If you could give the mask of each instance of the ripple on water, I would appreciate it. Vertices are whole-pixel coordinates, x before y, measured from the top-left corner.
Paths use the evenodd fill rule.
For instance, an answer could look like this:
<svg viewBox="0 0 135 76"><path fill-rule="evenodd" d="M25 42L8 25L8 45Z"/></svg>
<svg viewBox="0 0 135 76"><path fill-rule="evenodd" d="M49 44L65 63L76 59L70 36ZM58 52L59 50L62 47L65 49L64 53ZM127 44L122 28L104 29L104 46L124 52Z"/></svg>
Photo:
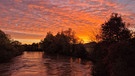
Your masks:
<svg viewBox="0 0 135 76"><path fill-rule="evenodd" d="M15 58L10 62L8 63L0 64L0 76L91 76L90 73L91 75L91 71L92 63L89 61L81 61L81 59L79 58L73 58L57 56L47 56L43 58L42 59L43 55L42 57L43 52L25 52L24 54Z"/></svg>

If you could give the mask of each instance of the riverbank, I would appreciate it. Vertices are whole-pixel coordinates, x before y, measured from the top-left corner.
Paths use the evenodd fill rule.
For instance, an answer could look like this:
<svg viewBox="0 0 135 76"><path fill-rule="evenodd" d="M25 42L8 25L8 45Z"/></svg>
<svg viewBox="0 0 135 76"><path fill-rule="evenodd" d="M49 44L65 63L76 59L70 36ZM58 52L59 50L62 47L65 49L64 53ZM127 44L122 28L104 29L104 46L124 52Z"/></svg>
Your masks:
<svg viewBox="0 0 135 76"><path fill-rule="evenodd" d="M9 52L9 50L6 50L0 51L0 63L3 63L7 62L15 57L23 54L23 52L18 52L18 50L12 50L11 52L11 48Z"/></svg>
<svg viewBox="0 0 135 76"><path fill-rule="evenodd" d="M2 31L0 29L0 63L5 62L11 59L16 56L21 55L23 53L23 49L20 42L18 41L16 41L10 40L9 36Z"/></svg>
<svg viewBox="0 0 135 76"><path fill-rule="evenodd" d="M110 43L112 44L105 42L98 43L98 45L97 45L95 50L94 50L92 54L91 52L91 57L94 61L93 74L93 76L134 76L135 74L134 75L135 65L134 63L135 59L135 46L134 48L135 43L135 39L131 39L128 41L122 41L114 43Z"/></svg>

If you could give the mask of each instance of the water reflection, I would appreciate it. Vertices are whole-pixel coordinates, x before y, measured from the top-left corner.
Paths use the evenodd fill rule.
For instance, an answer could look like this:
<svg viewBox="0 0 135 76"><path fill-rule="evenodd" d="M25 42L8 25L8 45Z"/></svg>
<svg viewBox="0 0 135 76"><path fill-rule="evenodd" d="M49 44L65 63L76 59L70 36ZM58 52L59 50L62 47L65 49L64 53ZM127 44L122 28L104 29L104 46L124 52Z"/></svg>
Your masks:
<svg viewBox="0 0 135 76"><path fill-rule="evenodd" d="M19 56L15 58L9 62L8 63L4 63L0 64L0 76L91 76L90 73L91 75L91 71L92 63L89 61L84 61L83 59L83 61L79 58L73 58L58 56L51 56L45 55L44 59L42 56L44 54L41 52L23 52L25 53L21 56Z"/></svg>
<svg viewBox="0 0 135 76"><path fill-rule="evenodd" d="M47 68L48 72L47 71L48 75L57 76L91 76L91 71L92 63L89 61L83 61L79 58L72 58L59 56L55 57L54 55L54 57L50 56L46 56L45 59L44 65L45 63L45 65L48 69Z"/></svg>

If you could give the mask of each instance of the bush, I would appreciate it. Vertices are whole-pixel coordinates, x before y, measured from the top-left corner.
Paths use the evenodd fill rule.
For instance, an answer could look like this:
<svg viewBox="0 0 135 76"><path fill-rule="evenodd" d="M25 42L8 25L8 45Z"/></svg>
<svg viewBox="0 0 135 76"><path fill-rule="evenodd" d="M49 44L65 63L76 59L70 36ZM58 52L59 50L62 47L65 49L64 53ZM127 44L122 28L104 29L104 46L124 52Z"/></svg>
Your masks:
<svg viewBox="0 0 135 76"><path fill-rule="evenodd" d="M22 51L21 45L17 44L15 45L12 44L14 43L15 44L15 41L12 42L9 38L8 35L7 35L2 31L0 29L0 62L2 62L7 61L16 56L22 54L22 53L21 49Z"/></svg>

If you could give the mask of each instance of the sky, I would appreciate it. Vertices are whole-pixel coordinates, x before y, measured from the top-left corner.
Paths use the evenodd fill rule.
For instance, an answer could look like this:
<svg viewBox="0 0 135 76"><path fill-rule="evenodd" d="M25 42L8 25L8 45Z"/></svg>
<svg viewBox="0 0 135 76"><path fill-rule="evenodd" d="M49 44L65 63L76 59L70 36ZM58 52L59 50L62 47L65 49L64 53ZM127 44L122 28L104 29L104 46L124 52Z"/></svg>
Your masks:
<svg viewBox="0 0 135 76"><path fill-rule="evenodd" d="M122 16L123 20L127 23L131 23L127 27L132 30L135 30L135 0L0 0L0 29L6 33L9 34L11 38L15 40L19 40L20 42L30 44L34 42L38 42L43 39L46 35L47 32L51 31L54 35L59 31L65 30L69 28L72 28L75 32L78 37L84 40L85 44L87 42L96 40L95 35L99 34L101 25L102 24L110 18L111 13L118 13Z"/></svg>

